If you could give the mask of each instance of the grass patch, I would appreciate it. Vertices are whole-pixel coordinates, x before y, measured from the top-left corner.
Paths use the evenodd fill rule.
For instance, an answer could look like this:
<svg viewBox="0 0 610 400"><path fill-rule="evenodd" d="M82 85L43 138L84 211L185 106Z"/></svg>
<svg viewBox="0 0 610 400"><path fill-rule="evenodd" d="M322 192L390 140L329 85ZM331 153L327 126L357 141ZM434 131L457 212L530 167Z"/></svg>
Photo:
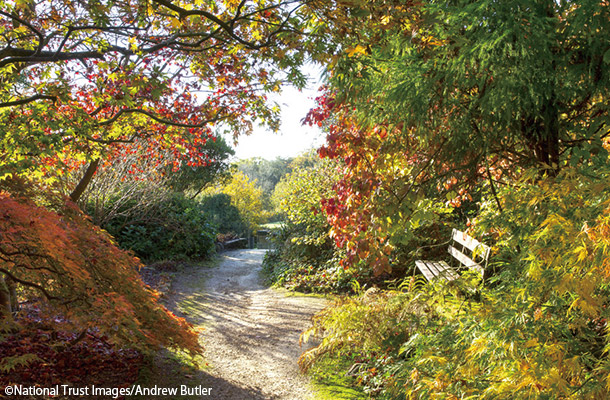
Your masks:
<svg viewBox="0 0 610 400"><path fill-rule="evenodd" d="M191 388L199 386L206 386L211 387L212 383L210 377L205 371L207 365L202 357L191 358L189 355L178 351L168 350L163 350L154 357L148 358L140 373L139 377L135 384L143 388L162 387L179 389L182 385ZM161 399L167 399L167 396L136 396L132 397L136 400ZM178 394L171 397L174 399L192 399L194 396L182 396Z"/></svg>
<svg viewBox="0 0 610 400"><path fill-rule="evenodd" d="M326 354L312 366L308 374L312 377L313 385L316 392L316 400L365 400L371 398L358 387L355 385L354 381L351 377L345 376L345 372L351 367L351 361L340 358L334 358Z"/></svg>
<svg viewBox="0 0 610 400"><path fill-rule="evenodd" d="M259 226L261 227L259 228L271 230L276 229L282 228L283 225L285 225L281 222L275 222L271 223L267 223Z"/></svg>

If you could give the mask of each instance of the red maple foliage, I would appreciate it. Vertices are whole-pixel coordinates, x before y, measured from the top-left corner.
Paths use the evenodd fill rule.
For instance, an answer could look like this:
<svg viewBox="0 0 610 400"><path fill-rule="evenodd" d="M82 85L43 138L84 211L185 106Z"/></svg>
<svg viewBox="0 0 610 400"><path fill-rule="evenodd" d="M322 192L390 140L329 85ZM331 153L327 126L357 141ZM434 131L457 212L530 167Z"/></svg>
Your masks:
<svg viewBox="0 0 610 400"><path fill-rule="evenodd" d="M72 203L59 196L33 196L30 189L23 189L21 194L15 193L15 184L12 193L0 191L0 271L5 279L10 279L20 285L20 298L29 300L39 308L42 315L56 331L94 332L98 335L107 337L110 343L146 351L163 346L183 348L194 354L202 352L197 334L185 320L175 316L157 302L159 295L143 283L138 273L140 261L131 254L118 248L109 234L97 227ZM33 197L45 205L34 203ZM31 194L27 198L23 192Z"/></svg>

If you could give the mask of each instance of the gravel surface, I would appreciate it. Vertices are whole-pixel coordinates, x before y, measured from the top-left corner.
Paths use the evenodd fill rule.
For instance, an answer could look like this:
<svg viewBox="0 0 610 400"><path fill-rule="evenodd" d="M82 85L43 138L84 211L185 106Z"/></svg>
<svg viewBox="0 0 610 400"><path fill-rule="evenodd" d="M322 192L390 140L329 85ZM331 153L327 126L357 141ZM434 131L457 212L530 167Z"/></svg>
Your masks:
<svg viewBox="0 0 610 400"><path fill-rule="evenodd" d="M190 385L212 387L211 396L190 397L188 398L217 399L287 399L302 400L315 398L307 379L298 369L297 360L304 348L299 347L299 334L309 326L311 316L326 305L326 301L320 298L300 296L288 296L280 291L265 287L261 282L259 274L265 250L236 250L221 254L221 262L217 267L209 269L191 268L177 276L172 285L171 308L181 313L195 325L203 327L202 340L205 347L205 358L210 367L203 371L199 371L196 376L188 375ZM169 386L177 381L165 376Z"/></svg>

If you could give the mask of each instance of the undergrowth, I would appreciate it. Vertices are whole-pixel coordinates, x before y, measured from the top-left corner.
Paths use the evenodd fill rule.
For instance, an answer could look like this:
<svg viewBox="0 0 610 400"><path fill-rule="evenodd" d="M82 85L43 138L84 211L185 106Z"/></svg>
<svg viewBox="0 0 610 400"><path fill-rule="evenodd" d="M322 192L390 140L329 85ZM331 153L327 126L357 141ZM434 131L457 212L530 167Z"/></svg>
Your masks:
<svg viewBox="0 0 610 400"><path fill-rule="evenodd" d="M460 285L472 284L464 281L449 287L425 286L422 281L413 278L396 290L384 291L372 288L363 292L358 286L354 288L358 295L339 299L333 306L326 309L314 317L313 326L303 334L302 340L306 341L312 336L324 336L321 344L303 353L299 361L301 368L305 370L312 370L314 378L319 379L314 371L323 370L332 362L335 377L342 377L341 381L348 382L364 394L373 398L388 395L391 388L400 381L400 377L408 363L420 349L420 343L426 335L433 335L443 330L450 320L447 316L453 312L464 315L467 310L477 306L470 300L459 301L455 294Z"/></svg>
<svg viewBox="0 0 610 400"><path fill-rule="evenodd" d="M314 382L314 387L316 391L316 400L363 400L371 398L358 387L354 385L354 377L342 371L348 371L351 365L351 359L347 358L335 358L325 355L312 367L309 373Z"/></svg>
<svg viewBox="0 0 610 400"><path fill-rule="evenodd" d="M484 204L476 222L479 237L486 231L494 241L489 280L478 283L476 273L466 273L454 282L429 284L412 278L392 291L369 290L351 298L344 298L315 317L313 326L302 338L313 334L323 336L322 344L302 354L300 365L306 370L327 357L343 360L362 389L373 397L381 399L610 399L610 368L608 330L610 287L610 193L607 178L587 177L566 170L559 178L537 181L537 185L525 185L502 189L502 211L497 208L495 202Z"/></svg>

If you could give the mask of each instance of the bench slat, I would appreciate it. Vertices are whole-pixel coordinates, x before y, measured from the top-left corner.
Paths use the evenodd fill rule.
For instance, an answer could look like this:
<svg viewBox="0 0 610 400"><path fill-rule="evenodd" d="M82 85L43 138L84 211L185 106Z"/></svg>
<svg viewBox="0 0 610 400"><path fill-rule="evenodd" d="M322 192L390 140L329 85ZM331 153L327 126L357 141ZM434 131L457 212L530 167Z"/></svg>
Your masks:
<svg viewBox="0 0 610 400"><path fill-rule="evenodd" d="M428 281L431 281L436 278L451 280L457 279L458 275L456 271L449 266L446 262L442 261L435 261L417 260L415 263L417 267Z"/></svg>
<svg viewBox="0 0 610 400"><path fill-rule="evenodd" d="M454 257L462 264L470 269L478 271L482 276L484 273L484 268L479 264L474 261L469 257L457 249L452 246L448 246L448 253Z"/></svg>
<svg viewBox="0 0 610 400"><path fill-rule="evenodd" d="M480 254L481 258L485 260L489 257L490 247L469 236L469 235L456 229L453 229L452 235L452 239L458 243L469 249L470 251L475 252L475 248L476 249L482 246L483 250Z"/></svg>
<svg viewBox="0 0 610 400"><path fill-rule="evenodd" d="M429 281L433 280L435 276L433 272L429 269L426 262L421 260L417 260L415 263L417 268L421 271L425 278Z"/></svg>
<svg viewBox="0 0 610 400"><path fill-rule="evenodd" d="M448 253L464 267L477 271L483 278L485 273L485 269L490 252L490 247L485 245L461 231L453 228L452 237L453 245L448 246ZM435 279L453 280L459 277L458 270L451 267L444 261L434 261L418 260L414 263L428 281ZM464 253L467 249L474 254L477 253L476 256L471 257ZM480 258L480 262L474 261Z"/></svg>

